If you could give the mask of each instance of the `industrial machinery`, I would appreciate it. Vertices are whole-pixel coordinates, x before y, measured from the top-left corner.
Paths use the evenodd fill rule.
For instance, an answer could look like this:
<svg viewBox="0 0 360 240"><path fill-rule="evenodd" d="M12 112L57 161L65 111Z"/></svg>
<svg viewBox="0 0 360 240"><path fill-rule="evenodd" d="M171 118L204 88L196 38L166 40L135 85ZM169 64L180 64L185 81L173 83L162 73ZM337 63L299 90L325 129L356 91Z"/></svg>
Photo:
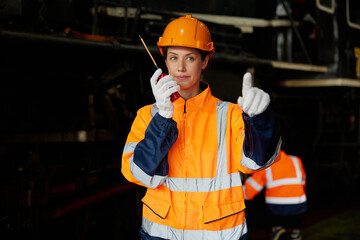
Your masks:
<svg viewBox="0 0 360 240"><path fill-rule="evenodd" d="M356 0L255 0L174 1L108 0L0 0L0 179L0 237L32 237L38 239L93 239L136 239L141 217L140 199L145 189L127 182L121 175L121 157L123 145L138 107L154 102L149 81L155 69L138 36L141 35L159 66L164 67L155 42L171 19L187 14L197 17L209 27L216 48L209 74L204 79L210 83L213 94L221 99L235 102L241 91L242 77L246 70L253 72L255 84L271 94L272 105L283 125L286 142L296 154L301 156L307 169L311 189L325 191L339 184L344 191L349 191L360 179L360 71L360 3Z"/></svg>

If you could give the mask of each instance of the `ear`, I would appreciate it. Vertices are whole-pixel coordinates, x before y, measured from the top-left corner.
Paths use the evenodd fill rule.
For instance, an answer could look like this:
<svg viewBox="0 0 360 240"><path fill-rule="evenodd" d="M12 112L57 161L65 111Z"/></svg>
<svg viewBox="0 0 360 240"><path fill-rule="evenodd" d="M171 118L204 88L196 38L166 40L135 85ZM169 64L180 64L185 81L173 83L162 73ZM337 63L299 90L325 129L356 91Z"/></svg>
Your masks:
<svg viewBox="0 0 360 240"><path fill-rule="evenodd" d="M202 62L202 66L201 64L202 71L203 70L207 67L209 60L209 59L210 58L208 54Z"/></svg>

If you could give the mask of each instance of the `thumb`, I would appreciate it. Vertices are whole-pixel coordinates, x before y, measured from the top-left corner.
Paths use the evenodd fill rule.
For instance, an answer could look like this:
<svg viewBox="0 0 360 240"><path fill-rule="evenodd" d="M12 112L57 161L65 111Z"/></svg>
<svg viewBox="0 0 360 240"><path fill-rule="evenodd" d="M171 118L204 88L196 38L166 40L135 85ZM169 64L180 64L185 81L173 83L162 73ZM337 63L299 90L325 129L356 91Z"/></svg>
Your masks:
<svg viewBox="0 0 360 240"><path fill-rule="evenodd" d="M244 98L240 96L240 98L239 96L237 102L241 109L243 109Z"/></svg>
<svg viewBox="0 0 360 240"><path fill-rule="evenodd" d="M252 86L252 76L250 72L248 72L244 74L243 78L242 95L244 98L245 96Z"/></svg>

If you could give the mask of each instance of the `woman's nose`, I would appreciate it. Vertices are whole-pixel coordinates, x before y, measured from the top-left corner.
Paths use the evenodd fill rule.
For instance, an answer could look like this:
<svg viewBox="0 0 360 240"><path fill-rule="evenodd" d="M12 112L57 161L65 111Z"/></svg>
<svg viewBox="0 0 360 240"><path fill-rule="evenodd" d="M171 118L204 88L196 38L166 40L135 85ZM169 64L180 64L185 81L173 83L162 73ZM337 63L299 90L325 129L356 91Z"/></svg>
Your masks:
<svg viewBox="0 0 360 240"><path fill-rule="evenodd" d="M178 64L178 71L180 72L184 72L186 68L185 65L184 61L179 61Z"/></svg>

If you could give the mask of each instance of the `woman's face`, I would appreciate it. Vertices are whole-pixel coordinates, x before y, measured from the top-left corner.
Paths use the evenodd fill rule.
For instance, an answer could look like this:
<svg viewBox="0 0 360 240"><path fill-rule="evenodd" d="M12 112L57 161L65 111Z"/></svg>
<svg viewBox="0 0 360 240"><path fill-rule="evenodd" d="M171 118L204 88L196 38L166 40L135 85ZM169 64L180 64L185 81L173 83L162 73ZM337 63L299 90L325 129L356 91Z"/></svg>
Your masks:
<svg viewBox="0 0 360 240"><path fill-rule="evenodd" d="M180 86L180 95L188 99L189 98L195 96L200 93L200 79L202 71L205 69L208 63L209 55L203 60L199 51L193 48L185 47L172 46L167 48L167 56L165 60L166 65L169 73Z"/></svg>

